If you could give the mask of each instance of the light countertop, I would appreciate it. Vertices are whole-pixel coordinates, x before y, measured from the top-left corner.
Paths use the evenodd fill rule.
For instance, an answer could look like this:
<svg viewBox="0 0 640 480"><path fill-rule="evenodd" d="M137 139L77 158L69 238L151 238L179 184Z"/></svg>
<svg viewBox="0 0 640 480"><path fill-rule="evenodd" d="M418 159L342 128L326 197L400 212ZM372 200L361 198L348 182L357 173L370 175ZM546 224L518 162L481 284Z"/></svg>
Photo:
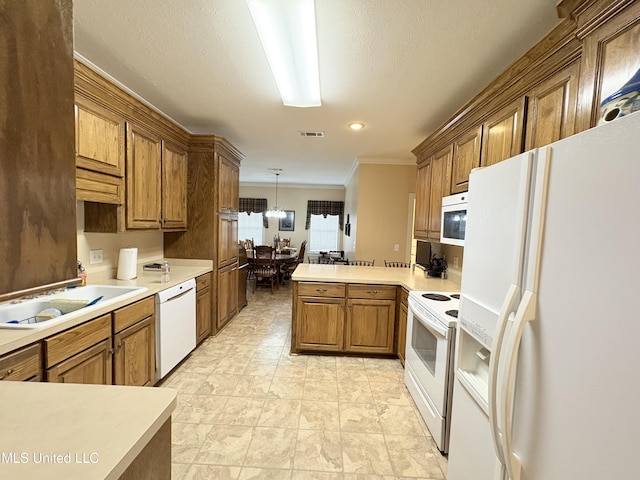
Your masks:
<svg viewBox="0 0 640 480"><path fill-rule="evenodd" d="M292 281L301 281L324 282L399 285L409 290L423 290L456 292L460 290L460 284L456 278L444 279L429 277L425 277L425 272L418 268L403 268L371 267L343 265L308 264L304 263L298 265L292 276Z"/></svg>
<svg viewBox="0 0 640 480"><path fill-rule="evenodd" d="M162 284L160 280L161 273L154 271L143 271L142 264L138 264L138 278L131 280L116 280L115 275L115 270L93 273L88 274L87 283L91 285L113 285L144 287L148 289L126 299L102 307L98 304L87 314L76 316L69 320L38 328L28 329L0 329L0 355L30 344L59 332L80 324L147 297L154 295L160 291L201 275L212 271L213 265L211 260L168 259L171 267L170 282ZM145 261L145 264L154 262Z"/></svg>
<svg viewBox="0 0 640 480"><path fill-rule="evenodd" d="M117 479L133 461L165 422L169 419L176 405L176 390L161 388L21 382L0 382L0 397L2 401L0 412L0 478L12 478L25 480L46 478L50 480L78 478L87 479ZM54 464L46 459L60 460Z"/></svg>

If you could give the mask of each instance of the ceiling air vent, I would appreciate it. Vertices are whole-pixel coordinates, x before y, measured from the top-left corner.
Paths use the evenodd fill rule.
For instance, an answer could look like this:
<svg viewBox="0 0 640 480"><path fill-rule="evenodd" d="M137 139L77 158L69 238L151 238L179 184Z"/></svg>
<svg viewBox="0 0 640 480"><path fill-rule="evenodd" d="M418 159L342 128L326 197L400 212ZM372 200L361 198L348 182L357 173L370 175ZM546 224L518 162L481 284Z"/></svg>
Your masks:
<svg viewBox="0 0 640 480"><path fill-rule="evenodd" d="M325 133L321 131L311 132L313 131L299 131L299 134L303 137L324 137L325 135Z"/></svg>

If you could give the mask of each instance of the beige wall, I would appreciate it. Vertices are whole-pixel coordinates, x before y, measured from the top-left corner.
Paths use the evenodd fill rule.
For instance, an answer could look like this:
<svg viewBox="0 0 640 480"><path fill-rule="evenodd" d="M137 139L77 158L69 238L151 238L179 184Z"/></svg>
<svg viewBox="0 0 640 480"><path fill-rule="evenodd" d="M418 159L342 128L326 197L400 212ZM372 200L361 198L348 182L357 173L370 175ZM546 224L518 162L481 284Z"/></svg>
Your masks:
<svg viewBox="0 0 640 480"><path fill-rule="evenodd" d="M94 272L117 268L119 249L129 247L138 247L138 263L156 260L163 257L163 233L155 232L116 233L106 234L84 232L84 202L78 201L76 214L78 259L83 263L89 276ZM89 250L103 249L103 260L101 264L89 265Z"/></svg>
<svg viewBox="0 0 640 480"><path fill-rule="evenodd" d="M417 167L413 165L402 165L359 163L358 174L357 226L355 255L356 259L369 260L375 259L376 266L384 266L384 260L393 261L409 261L410 251L407 246L410 226L409 217L409 194L415 192L416 174ZM398 245L398 251L394 250L394 245Z"/></svg>
<svg viewBox="0 0 640 480"><path fill-rule="evenodd" d="M358 218L358 203L359 181L359 170L357 166L346 187L345 194L345 221L346 223L348 213L351 226L350 235L343 235L343 247L347 258L355 259L356 241Z"/></svg>
<svg viewBox="0 0 640 480"><path fill-rule="evenodd" d="M345 201L345 189L341 187L297 186L285 186L278 184L278 207L284 210L295 210L295 216L294 231L279 232L277 219L269 219L269 228L265 230L265 240L266 244L272 244L274 236L279 233L281 238L291 238L291 246L298 247L303 241L308 239L308 232L305 228L307 205L307 200L322 200ZM275 204L275 181L273 185L258 185L252 184L240 185L240 197L263 198L267 199L268 208L273 208Z"/></svg>

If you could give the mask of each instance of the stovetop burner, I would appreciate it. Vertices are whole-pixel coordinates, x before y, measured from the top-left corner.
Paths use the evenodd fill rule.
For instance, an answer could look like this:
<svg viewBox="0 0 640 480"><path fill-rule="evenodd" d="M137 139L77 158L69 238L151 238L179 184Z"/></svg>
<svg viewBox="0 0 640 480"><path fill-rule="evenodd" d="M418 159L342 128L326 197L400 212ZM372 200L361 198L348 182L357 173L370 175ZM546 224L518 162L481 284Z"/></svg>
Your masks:
<svg viewBox="0 0 640 480"><path fill-rule="evenodd" d="M445 314L449 315L455 318L458 318L458 311L457 309L455 310L449 310L445 311Z"/></svg>
<svg viewBox="0 0 640 480"><path fill-rule="evenodd" d="M448 296L434 293L426 293L421 295L423 297L430 300L439 301L449 301L452 299Z"/></svg>
<svg viewBox="0 0 640 480"><path fill-rule="evenodd" d="M456 299L460 299L460 294L451 294L450 297Z"/></svg>

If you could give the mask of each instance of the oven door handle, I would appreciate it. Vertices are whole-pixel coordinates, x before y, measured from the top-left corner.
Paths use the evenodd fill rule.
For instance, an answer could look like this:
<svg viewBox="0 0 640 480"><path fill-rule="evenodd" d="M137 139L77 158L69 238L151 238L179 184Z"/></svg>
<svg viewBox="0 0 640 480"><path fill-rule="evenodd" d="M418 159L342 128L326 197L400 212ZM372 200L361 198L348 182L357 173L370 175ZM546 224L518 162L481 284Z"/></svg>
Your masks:
<svg viewBox="0 0 640 480"><path fill-rule="evenodd" d="M449 335L449 329L439 324L434 323L422 318L413 311L412 310L413 317L419 321L422 325L434 334L437 334L443 338L447 339Z"/></svg>

